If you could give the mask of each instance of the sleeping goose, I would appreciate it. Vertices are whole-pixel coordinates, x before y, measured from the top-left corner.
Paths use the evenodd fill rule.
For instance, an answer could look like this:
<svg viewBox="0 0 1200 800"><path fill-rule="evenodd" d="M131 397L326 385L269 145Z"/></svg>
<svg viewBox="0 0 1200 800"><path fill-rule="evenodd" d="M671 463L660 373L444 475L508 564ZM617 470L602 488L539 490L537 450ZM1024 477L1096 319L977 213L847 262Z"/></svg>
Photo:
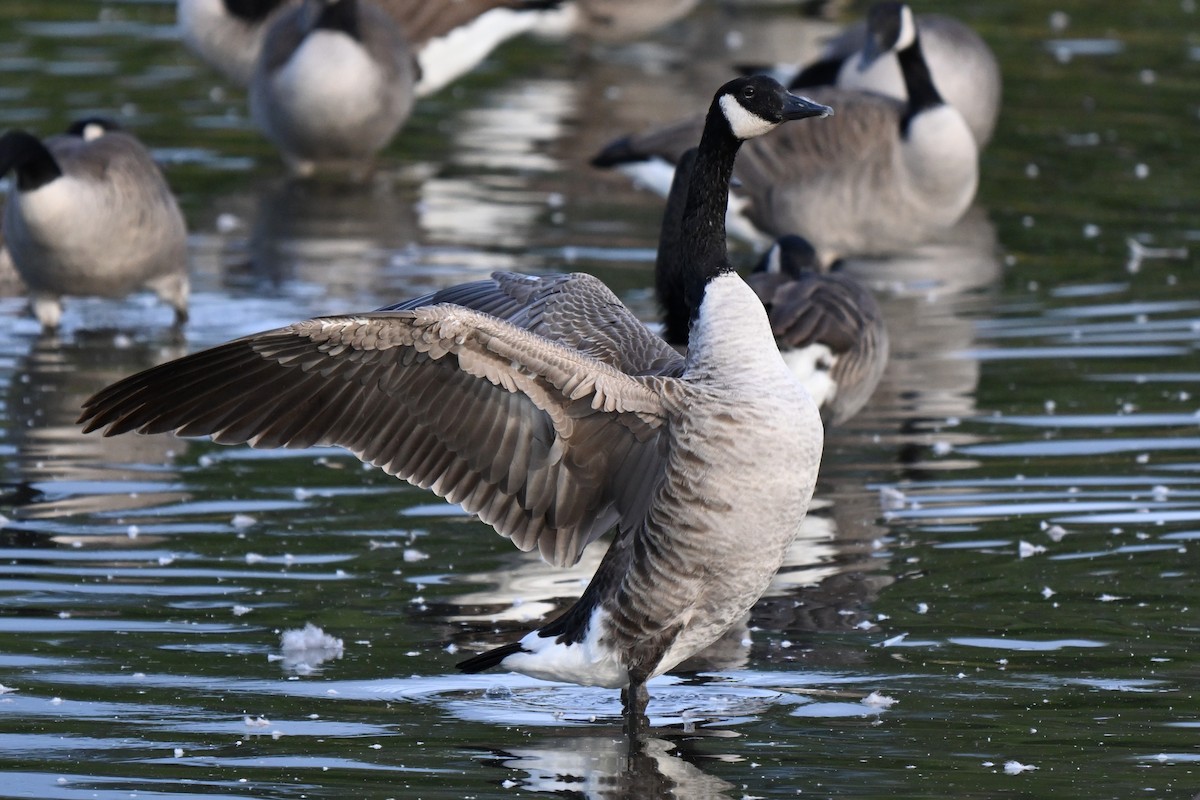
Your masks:
<svg viewBox="0 0 1200 800"><path fill-rule="evenodd" d="M789 120L831 113L829 109L792 95L768 77L735 79L718 90L708 114L685 213L687 271L683 293L692 317L691 346L685 359L649 330L598 280L584 274L532 277L498 274L491 280L451 288L391 310L314 319L232 341L124 379L86 400L81 420L87 430L164 432L263 447L343 446L365 461L461 505L526 551L536 548L552 564L574 564L587 544L612 527L614 539L582 597L566 613L519 640L467 660L459 666L470 673L496 666L537 677L622 689L627 720L639 727L648 698L645 683L715 640L750 608L768 585L805 515L815 482L824 436L816 407L779 356L761 303L726 259L723 219L728 184L738 145Z"/></svg>
<svg viewBox="0 0 1200 800"><path fill-rule="evenodd" d="M804 238L792 235L779 238L747 280L766 308L775 338L785 361L817 402L826 425L840 425L855 416L872 396L882 377L889 357L889 342L882 312L872 293L848 274L826 271L817 263L816 252Z"/></svg>
<svg viewBox="0 0 1200 800"><path fill-rule="evenodd" d="M454 0L450 3L427 0L376 0L376 4L396 23L413 49L421 72L414 91L418 98L432 93L474 68L499 44L542 23L563 0ZM301 5L303 0L177 0L177 22L185 43L205 62L222 72L232 83L249 88L267 31L281 15Z"/></svg>
<svg viewBox="0 0 1200 800"><path fill-rule="evenodd" d="M12 169L16 175L3 216L5 243L15 268L30 292L32 310L45 331L59 327L63 295L121 297L143 287L151 290L174 309L177 323L186 322L189 290L186 256L186 228L180 209L150 153L135 137L106 120L88 119L73 124L67 133L42 140L22 130L12 130L0 137L0 176Z"/></svg>
<svg viewBox="0 0 1200 800"><path fill-rule="evenodd" d="M978 180L978 147L960 112L945 103L931 80L911 10L902 4L896 50L910 98L904 102L869 92L819 88L810 95L815 101L836 107L839 113L822 125L788 126L746 144L734 173L739 184L731 204L730 231L764 243L780 235L797 234L812 242L823 265L849 255L887 255L905 251L951 226L969 208ZM689 119L613 142L593 160L597 166L619 166L636 173L642 167L675 161L695 140L703 121ZM661 180L654 188L666 191Z"/></svg>
<svg viewBox="0 0 1200 800"><path fill-rule="evenodd" d="M872 293L848 275L823 271L810 244L800 236L781 236L764 256L747 280L765 306L779 349L790 368L816 402L826 425L840 425L854 416L868 400L881 379L888 360L888 337L880 308ZM655 273L656 295L663 314L665 339L677 348L688 346L689 314L681 292L687 265L682 260L683 212L697 149L686 150L676 167L661 226Z"/></svg>
<svg viewBox="0 0 1200 800"><path fill-rule="evenodd" d="M981 149L991 140L1000 110L1002 82L998 63L990 48L977 33L957 19L939 14L917 14L916 19L926 60L939 93L962 114ZM788 83L790 88L809 90L817 86L835 85L839 88L872 91L902 100L907 98L904 82L894 50L901 28L898 2L873 4L865 21L851 26L826 46L820 59L797 71Z"/></svg>
<svg viewBox="0 0 1200 800"><path fill-rule="evenodd" d="M394 22L368 0L306 0L305 4L282 13L267 32L250 87L251 114L267 138L277 145L292 172L306 176L321 168L361 172L377 152L387 145L409 116L414 102L414 88L418 71L408 43Z"/></svg>

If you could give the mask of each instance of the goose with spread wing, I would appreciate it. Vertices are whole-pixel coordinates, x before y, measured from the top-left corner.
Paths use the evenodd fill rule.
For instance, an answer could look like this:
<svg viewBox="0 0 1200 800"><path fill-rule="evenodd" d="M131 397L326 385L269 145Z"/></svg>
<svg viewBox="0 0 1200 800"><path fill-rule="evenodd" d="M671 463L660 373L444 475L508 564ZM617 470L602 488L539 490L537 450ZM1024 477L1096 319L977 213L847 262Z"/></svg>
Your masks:
<svg viewBox="0 0 1200 800"><path fill-rule="evenodd" d="M216 442L268 447L343 446L365 461L461 505L517 544L557 564L573 564L589 541L614 528L612 543L583 596L561 616L518 640L465 661L459 667L472 672L496 666L533 676L622 689L628 720L643 720L648 695L644 684L712 642L742 616L764 592L806 514L817 474L824 436L816 407L779 356L762 304L728 262L723 221L730 175L740 144L791 119L829 114L828 108L794 96L762 76L733 80L716 93L705 124L684 218L687 271L683 295L691 311L691 346L685 359L646 328L600 281L585 275L525 277L502 274L373 313L318 318L236 340L132 376L86 400L81 421L90 430L211 436Z"/></svg>

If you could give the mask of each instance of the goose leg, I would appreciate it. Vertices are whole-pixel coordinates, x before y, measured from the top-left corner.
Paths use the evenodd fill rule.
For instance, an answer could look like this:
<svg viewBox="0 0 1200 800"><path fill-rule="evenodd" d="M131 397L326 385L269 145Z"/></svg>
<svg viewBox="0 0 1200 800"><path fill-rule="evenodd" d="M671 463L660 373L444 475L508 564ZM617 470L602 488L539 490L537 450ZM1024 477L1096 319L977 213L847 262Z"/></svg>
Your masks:
<svg viewBox="0 0 1200 800"><path fill-rule="evenodd" d="M629 685L621 690L624 723L626 731L630 736L636 736L643 732L649 725L646 713L649 696L646 686L646 675L631 671Z"/></svg>

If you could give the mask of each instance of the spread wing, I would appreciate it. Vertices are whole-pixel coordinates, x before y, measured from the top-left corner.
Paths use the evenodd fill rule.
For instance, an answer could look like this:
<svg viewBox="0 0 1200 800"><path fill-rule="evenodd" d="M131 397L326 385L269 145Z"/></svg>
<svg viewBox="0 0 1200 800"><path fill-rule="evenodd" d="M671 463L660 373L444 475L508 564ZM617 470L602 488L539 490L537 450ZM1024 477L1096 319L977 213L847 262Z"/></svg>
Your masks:
<svg viewBox="0 0 1200 800"><path fill-rule="evenodd" d="M658 375L676 377L682 373L686 361L679 353L637 319L603 282L593 276L584 273L535 276L497 272L490 279L457 285L382 309L389 310L413 309L440 303L452 303L500 318L518 327L597 359L628 375Z"/></svg>
<svg viewBox="0 0 1200 800"><path fill-rule="evenodd" d="M633 378L592 357L485 314L452 305L435 305L409 310L320 318L239 339L159 366L115 383L86 401L81 421L88 431L107 426L105 433L173 431L182 436L209 435L222 444L247 442L256 447L342 446L366 462L462 505L527 552L537 546L544 559L559 566L575 563L585 546L614 524L633 525L644 516L661 475L667 440L659 377Z"/></svg>

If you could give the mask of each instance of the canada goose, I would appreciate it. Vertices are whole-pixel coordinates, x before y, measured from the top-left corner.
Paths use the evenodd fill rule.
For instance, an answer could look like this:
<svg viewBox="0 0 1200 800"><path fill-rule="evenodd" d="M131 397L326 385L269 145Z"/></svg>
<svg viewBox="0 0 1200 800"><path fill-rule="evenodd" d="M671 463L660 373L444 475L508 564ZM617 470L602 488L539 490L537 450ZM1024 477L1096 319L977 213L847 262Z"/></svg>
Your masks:
<svg viewBox="0 0 1200 800"><path fill-rule="evenodd" d="M252 115L266 137L278 147L291 171L305 176L320 168L362 171L373 156L388 143L411 114L417 70L408 44L394 22L368 0L306 0L306 4L283 13L267 32L251 84L250 99Z"/></svg>
<svg viewBox="0 0 1200 800"><path fill-rule="evenodd" d="M501 42L532 29L565 0L455 0L446 3L427 0L375 0L377 6L396 23L414 51L421 73L414 89L417 97L429 95L472 69ZM177 21L184 41L201 59L224 74L232 83L249 88L266 33L282 14L300 6L304 0L177 0Z"/></svg>
<svg viewBox="0 0 1200 800"><path fill-rule="evenodd" d="M747 280L766 308L771 326L784 359L815 400L827 425L840 425L855 415L868 400L881 379L888 357L888 339L882 313L873 295L850 276L823 271L812 246L800 236L780 236ZM664 338L675 347L688 346L688 310L681 293L687 265L681 261L683 230L682 216L696 154L694 147L684 153L676 167L663 218L655 269L656 294L664 318Z"/></svg>
<svg viewBox="0 0 1200 800"><path fill-rule="evenodd" d="M816 407L778 354L761 303L727 261L723 221L728 183L739 144L790 119L829 114L830 109L791 95L772 79L759 76L734 80L717 92L708 115L685 214L687 265L684 294L692 313L691 347L685 359L645 327L599 280L585 274L533 277L499 274L384 311L314 319L247 337L153 368L102 390L85 402L81 423L110 435L133 430L212 436L214 441L275 448L337 443L364 460L465 507L525 551L537 547L548 562L571 565L587 544L615 525L614 540L581 599L563 615L517 641L467 660L458 666L470 673L497 666L534 676L621 689L632 725L644 718L647 679L666 671L722 635L764 592L804 518L816 478L824 436Z"/></svg>
<svg viewBox="0 0 1200 800"><path fill-rule="evenodd" d="M945 100L961 112L981 150L991 139L1000 110L1002 83L999 65L990 48L977 33L957 19L939 14L917 14L916 18L925 57L935 84ZM789 88L809 90L819 85L835 85L839 88L872 91L903 100L907 98L904 80L893 47L900 30L895 3L878 3L870 9L866 21L853 25L827 45L820 59L798 71L789 82Z"/></svg>
<svg viewBox="0 0 1200 800"><path fill-rule="evenodd" d="M30 293L33 312L45 330L57 329L62 315L61 299L64 295L121 297L139 288L148 288L174 308L177 324L187 320L189 286L186 259L186 226L179 208L152 156L136 138L109 121L92 119L77 121L66 134L42 140L23 130L12 130L0 137L0 176L14 169L16 176L4 213L5 243L15 267Z"/></svg>
<svg viewBox="0 0 1200 800"><path fill-rule="evenodd" d="M900 32L895 46L909 93L907 103L873 93L821 88L811 93L813 100L838 108L838 114L822 125L788 126L746 144L734 174L739 183L731 208L730 230L759 241L791 233L811 241L824 265L849 255L886 255L904 251L952 225L971 204L978 181L978 147L959 111L944 103L931 81L910 8L899 5ZM694 140L703 121L691 119L618 140L603 150L592 162L598 166L619 166L633 172L660 159L673 163Z"/></svg>

